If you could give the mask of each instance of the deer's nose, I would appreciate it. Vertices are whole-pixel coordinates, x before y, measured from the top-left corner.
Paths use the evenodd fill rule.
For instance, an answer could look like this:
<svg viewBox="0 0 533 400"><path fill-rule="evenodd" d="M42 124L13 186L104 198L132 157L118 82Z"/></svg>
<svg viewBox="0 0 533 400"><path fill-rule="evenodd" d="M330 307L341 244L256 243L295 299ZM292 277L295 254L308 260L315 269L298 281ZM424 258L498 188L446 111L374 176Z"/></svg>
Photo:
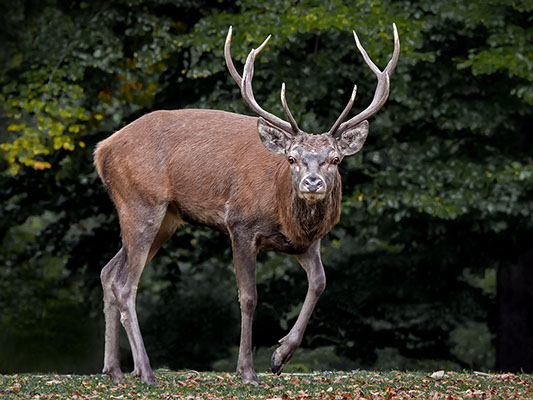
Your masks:
<svg viewBox="0 0 533 400"><path fill-rule="evenodd" d="M303 184L306 189L310 192L316 192L320 190L324 185L324 183L320 176L316 175L309 175L303 180Z"/></svg>

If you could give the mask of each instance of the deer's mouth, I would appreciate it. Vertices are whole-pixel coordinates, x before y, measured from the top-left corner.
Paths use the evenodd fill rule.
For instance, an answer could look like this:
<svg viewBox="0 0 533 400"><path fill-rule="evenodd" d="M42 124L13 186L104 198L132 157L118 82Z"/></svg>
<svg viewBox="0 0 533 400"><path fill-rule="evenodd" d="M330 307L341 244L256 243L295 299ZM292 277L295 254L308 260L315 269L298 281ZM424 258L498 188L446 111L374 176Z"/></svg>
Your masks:
<svg viewBox="0 0 533 400"><path fill-rule="evenodd" d="M302 197L309 202L313 203L322 200L326 197L326 195L325 191L323 192L309 191L305 191L307 192L301 192Z"/></svg>

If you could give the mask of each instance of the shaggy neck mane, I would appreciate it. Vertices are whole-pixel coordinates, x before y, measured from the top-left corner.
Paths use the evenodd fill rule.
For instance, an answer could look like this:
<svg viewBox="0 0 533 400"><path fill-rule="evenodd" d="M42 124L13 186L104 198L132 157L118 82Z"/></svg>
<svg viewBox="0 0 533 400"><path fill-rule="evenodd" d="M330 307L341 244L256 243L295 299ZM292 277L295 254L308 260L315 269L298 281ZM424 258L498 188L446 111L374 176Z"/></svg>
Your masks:
<svg viewBox="0 0 533 400"><path fill-rule="evenodd" d="M279 212L280 216L280 221L285 233L291 241L296 244L304 244L313 242L325 236L334 225L338 222L340 217L341 189L341 184L340 175L337 174L331 192L322 200L312 203L300 198L293 187L289 168L284 164L282 169L279 171L281 184L277 187L277 199L280 206Z"/></svg>

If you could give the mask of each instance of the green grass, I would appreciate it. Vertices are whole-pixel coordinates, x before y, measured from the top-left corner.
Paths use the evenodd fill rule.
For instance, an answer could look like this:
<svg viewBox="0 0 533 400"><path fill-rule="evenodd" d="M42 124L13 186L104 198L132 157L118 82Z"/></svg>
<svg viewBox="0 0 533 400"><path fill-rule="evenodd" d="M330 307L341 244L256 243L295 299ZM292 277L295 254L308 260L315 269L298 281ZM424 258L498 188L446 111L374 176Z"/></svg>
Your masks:
<svg viewBox="0 0 533 400"><path fill-rule="evenodd" d="M18 374L14 375L0 375L0 399L7 399L271 399L374 399L384 400L407 399L443 399L448 400L471 399L533 399L532 375L463 373L451 372L431 374L420 372L373 372L365 371L301 374L283 374L279 376L268 374L260 374L261 386L242 385L240 380L235 374L208 372L204 373L186 372L175 372L167 370L156 370L157 383L154 387L142 384L139 379L128 377L123 384L113 384L106 375L93 375Z"/></svg>

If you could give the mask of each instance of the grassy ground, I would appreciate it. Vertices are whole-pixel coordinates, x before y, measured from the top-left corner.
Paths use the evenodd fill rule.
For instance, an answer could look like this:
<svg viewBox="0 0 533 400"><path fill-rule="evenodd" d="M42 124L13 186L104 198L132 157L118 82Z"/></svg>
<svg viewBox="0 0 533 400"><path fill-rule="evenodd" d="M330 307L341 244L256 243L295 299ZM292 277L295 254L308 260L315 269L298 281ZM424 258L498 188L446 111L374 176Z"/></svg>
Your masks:
<svg viewBox="0 0 533 400"><path fill-rule="evenodd" d="M531 384L533 376L528 375L439 372L432 374L417 372L370 372L366 371L302 374L283 374L279 376L268 374L260 374L261 385L257 387L241 384L240 379L233 374L215 373L176 372L165 370L159 370L155 372L158 379L156 386L143 385L138 379L128 377L124 384L114 384L104 375L70 375L34 374L0 375L0 399L201 399L361 399L378 400L413 399L443 399L448 400L471 399L533 399L533 391Z"/></svg>

